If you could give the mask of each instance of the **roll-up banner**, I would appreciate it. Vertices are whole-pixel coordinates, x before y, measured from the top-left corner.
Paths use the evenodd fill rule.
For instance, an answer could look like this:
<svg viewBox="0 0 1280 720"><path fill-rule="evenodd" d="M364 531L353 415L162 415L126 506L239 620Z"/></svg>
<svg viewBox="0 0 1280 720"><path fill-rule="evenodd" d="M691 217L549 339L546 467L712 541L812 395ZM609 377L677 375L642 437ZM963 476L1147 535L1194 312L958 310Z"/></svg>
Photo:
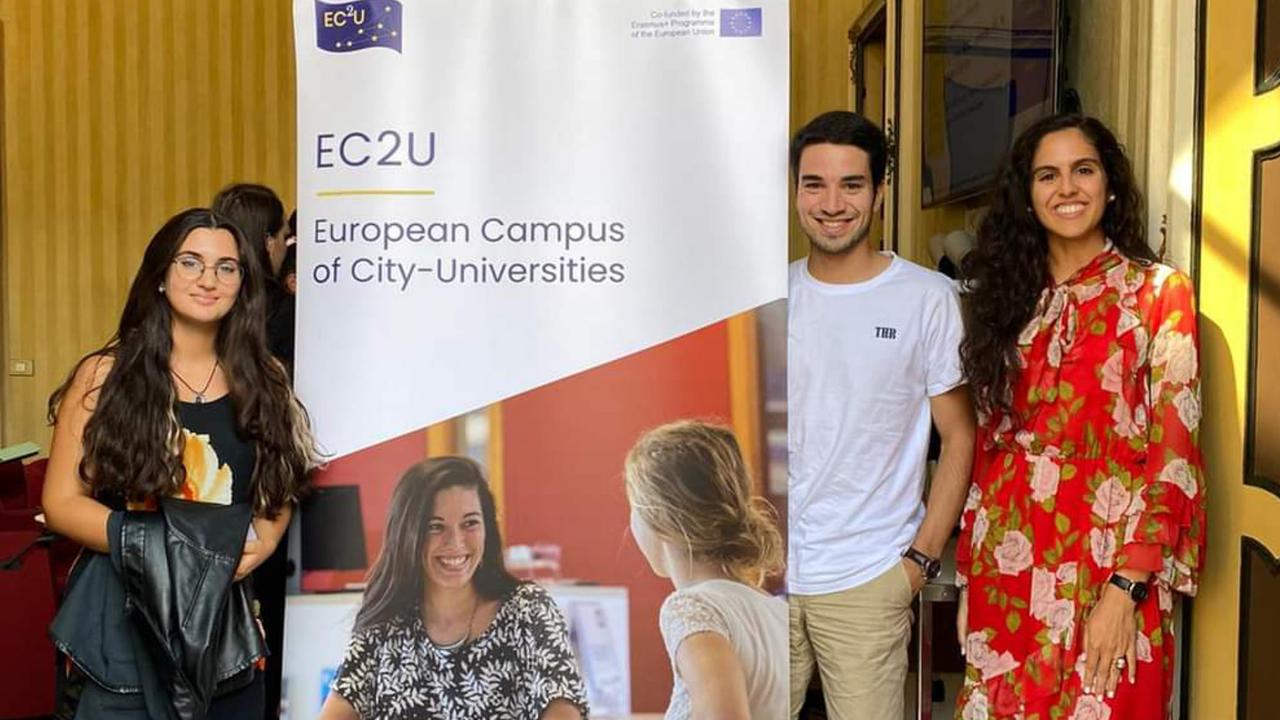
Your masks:
<svg viewBox="0 0 1280 720"><path fill-rule="evenodd" d="M506 543L553 546L559 574L624 589L622 606L562 603L595 709L591 716L661 711L671 684L655 613L670 584L654 580L627 537L621 461L640 429L685 416L712 417L734 427L760 476L785 477L785 406L764 396L785 398L785 332L753 317L735 331L724 321L785 297L787 276L788 3L783 0L468 0L295 0L298 126L298 282L295 384L324 450L336 459L319 485L343 485L362 507L344 514L332 493L325 513L364 522L365 566L375 561L391 489L405 468L388 461L352 470L343 460L395 446L394 457L426 456L422 429L502 403L488 433L502 438L491 467ZM336 620L332 607L296 609L293 597L284 669L292 717L314 717L346 643L346 634L317 647ZM552 450L571 431L584 452ZM656 685L644 690L635 680L648 674ZM587 511L586 522L556 513ZM765 478L758 488L786 491Z"/></svg>
<svg viewBox="0 0 1280 720"><path fill-rule="evenodd" d="M296 5L298 112L299 298L296 383L326 449L339 456L649 347L786 294L788 51L786 3L601 2L597 0L352 2L298 1Z"/></svg>

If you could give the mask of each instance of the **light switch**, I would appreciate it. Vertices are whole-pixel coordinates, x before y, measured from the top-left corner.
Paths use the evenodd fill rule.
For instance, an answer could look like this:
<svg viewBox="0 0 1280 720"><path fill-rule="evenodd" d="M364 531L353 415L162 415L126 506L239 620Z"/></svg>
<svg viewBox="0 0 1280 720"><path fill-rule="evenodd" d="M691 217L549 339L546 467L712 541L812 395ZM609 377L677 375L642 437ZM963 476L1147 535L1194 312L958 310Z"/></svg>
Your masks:
<svg viewBox="0 0 1280 720"><path fill-rule="evenodd" d="M30 359L10 359L9 375L14 376L34 376L34 361Z"/></svg>

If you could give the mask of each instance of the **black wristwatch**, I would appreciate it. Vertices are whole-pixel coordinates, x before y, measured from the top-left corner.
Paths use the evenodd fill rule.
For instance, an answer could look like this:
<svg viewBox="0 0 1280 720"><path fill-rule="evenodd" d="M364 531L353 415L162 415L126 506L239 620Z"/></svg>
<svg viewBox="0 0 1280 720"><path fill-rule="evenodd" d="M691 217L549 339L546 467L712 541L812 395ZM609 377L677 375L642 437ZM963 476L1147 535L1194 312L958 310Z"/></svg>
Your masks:
<svg viewBox="0 0 1280 720"><path fill-rule="evenodd" d="M926 581L930 581L938 577L941 573L942 565L940 560L929 556L913 547L910 547L904 552L903 557L912 561L920 566Z"/></svg>
<svg viewBox="0 0 1280 720"><path fill-rule="evenodd" d="M1147 583L1134 581L1114 573L1109 577L1109 582L1124 591L1135 604L1139 604L1146 600L1149 593L1149 589Z"/></svg>

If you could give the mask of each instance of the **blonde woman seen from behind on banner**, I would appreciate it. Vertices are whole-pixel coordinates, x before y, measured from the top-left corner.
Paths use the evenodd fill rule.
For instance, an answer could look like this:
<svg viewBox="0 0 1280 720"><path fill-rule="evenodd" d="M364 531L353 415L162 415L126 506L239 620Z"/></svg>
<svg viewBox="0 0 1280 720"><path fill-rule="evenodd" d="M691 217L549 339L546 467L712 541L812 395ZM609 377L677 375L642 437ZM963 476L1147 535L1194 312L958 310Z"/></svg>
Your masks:
<svg viewBox="0 0 1280 720"><path fill-rule="evenodd" d="M705 718L759 720L785 717L788 694L787 605L759 588L764 579L782 567L782 539L762 499L752 497L750 477L733 433L725 427L683 420L647 432L630 451L626 463L626 486L631 508L631 528L638 545L656 574L671 579L676 591L663 602L659 623L676 677L666 720Z"/></svg>

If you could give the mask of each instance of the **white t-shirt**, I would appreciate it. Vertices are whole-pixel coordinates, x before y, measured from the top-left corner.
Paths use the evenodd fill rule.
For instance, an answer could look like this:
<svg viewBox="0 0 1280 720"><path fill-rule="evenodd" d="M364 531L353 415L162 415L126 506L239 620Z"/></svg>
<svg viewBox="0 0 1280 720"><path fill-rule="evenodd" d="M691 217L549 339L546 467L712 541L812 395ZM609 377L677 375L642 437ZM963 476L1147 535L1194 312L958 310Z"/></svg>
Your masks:
<svg viewBox="0 0 1280 720"><path fill-rule="evenodd" d="M913 540L924 517L923 487L931 417L928 400L963 383L958 353L963 328L957 296L950 279L890 254L891 265L871 280L849 284L825 284L812 277L803 258L790 266L788 321L788 447L789 501L788 588L792 594L807 595L837 592L865 584L894 566Z"/></svg>
<svg viewBox="0 0 1280 720"><path fill-rule="evenodd" d="M788 608L786 602L740 582L714 579L704 581L674 593L664 601L660 614L660 627L675 675L671 701L665 716L665 720L686 720L691 714L690 698L675 666L676 653L682 641L694 633L715 632L728 640L744 671L747 686L749 707L753 720L775 720L788 714L789 688Z"/></svg>

